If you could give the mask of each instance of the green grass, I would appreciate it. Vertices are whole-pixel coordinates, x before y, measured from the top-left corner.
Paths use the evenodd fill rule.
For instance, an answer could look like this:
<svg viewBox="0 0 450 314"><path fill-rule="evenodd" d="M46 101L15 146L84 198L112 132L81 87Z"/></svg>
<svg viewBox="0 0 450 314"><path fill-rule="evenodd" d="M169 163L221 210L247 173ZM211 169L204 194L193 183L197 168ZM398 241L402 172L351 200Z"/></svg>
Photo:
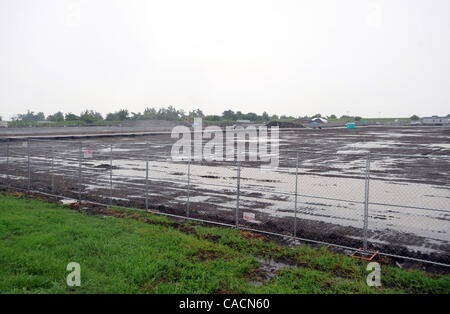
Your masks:
<svg viewBox="0 0 450 314"><path fill-rule="evenodd" d="M327 248L314 249L306 245L291 247L278 244L262 236L233 229L205 226L190 222L179 224L165 217L137 211L116 208L108 210L104 209L92 216L88 210L80 212L55 204L0 193L0 293L216 293L220 292L251 293L450 293L450 275L432 275L421 271L400 269L382 265L381 275L382 287L368 287L365 282L367 273L365 262L340 254L332 253ZM69 262L78 262L81 267L81 287L68 287L65 280L70 271L65 271ZM269 258L288 264L269 275L262 268L262 261Z"/></svg>

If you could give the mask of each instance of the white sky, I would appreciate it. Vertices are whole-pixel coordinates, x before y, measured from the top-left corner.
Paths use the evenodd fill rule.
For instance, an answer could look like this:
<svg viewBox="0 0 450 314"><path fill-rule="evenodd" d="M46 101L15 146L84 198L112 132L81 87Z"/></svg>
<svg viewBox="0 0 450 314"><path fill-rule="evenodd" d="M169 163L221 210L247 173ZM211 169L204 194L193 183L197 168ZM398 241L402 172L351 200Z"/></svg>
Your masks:
<svg viewBox="0 0 450 314"><path fill-rule="evenodd" d="M93 109L104 113L124 108L134 112L143 111L147 105L156 107L172 105L185 111L200 107L205 113L218 114L227 109L292 115L321 114L348 114L375 117L444 114L450 114L450 0L403 0L375 1L353 0L264 1L198 0L123 1L101 0L0 0L0 116L7 118L16 113L23 113L28 109L48 114L58 111L79 113L84 109Z"/></svg>

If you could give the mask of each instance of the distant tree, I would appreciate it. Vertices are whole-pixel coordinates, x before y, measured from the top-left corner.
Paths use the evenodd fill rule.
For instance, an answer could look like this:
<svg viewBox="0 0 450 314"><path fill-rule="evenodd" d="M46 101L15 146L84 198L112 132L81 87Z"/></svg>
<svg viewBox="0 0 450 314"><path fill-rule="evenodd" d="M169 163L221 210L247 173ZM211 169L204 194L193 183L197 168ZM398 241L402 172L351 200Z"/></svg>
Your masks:
<svg viewBox="0 0 450 314"><path fill-rule="evenodd" d="M419 116L415 115L412 115L410 118L410 120L414 121L418 121L420 119Z"/></svg>
<svg viewBox="0 0 450 314"><path fill-rule="evenodd" d="M362 118L359 116L355 116L354 119L356 121L360 121Z"/></svg>
<svg viewBox="0 0 450 314"><path fill-rule="evenodd" d="M157 117L157 110L154 108L147 107L144 111L142 117L142 119L156 119Z"/></svg>
<svg viewBox="0 0 450 314"><path fill-rule="evenodd" d="M91 110L86 110L80 114L80 120L81 120L86 123L92 123L98 121L102 121L103 119L103 115L102 117L101 113Z"/></svg>
<svg viewBox="0 0 450 314"><path fill-rule="evenodd" d="M47 116L47 120L50 121L55 121L53 122L60 121L64 121L64 114L60 111L56 113L51 115Z"/></svg>
<svg viewBox="0 0 450 314"><path fill-rule="evenodd" d="M236 113L235 115L234 111L230 110L227 110L222 113L222 117L227 120L236 120Z"/></svg>
<svg viewBox="0 0 450 314"><path fill-rule="evenodd" d="M314 115L313 114L312 119L318 118L321 118L322 117L320 113Z"/></svg>
<svg viewBox="0 0 450 314"><path fill-rule="evenodd" d="M242 115L242 119L247 120L253 121L257 121L258 119L258 115L255 113L249 112L251 113L244 114Z"/></svg>
<svg viewBox="0 0 450 314"><path fill-rule="evenodd" d="M221 116L217 115L208 115L203 119L210 121L219 121L221 120Z"/></svg>
<svg viewBox="0 0 450 314"><path fill-rule="evenodd" d="M106 116L105 120L108 121L117 121L118 119L117 114L115 113L108 113Z"/></svg>
<svg viewBox="0 0 450 314"><path fill-rule="evenodd" d="M133 120L137 120L142 119L143 116L142 115L140 112L136 113L135 112L131 112L131 116L132 115L130 119Z"/></svg>
<svg viewBox="0 0 450 314"><path fill-rule="evenodd" d="M329 119L337 119L336 115L333 114L329 116Z"/></svg>
<svg viewBox="0 0 450 314"><path fill-rule="evenodd" d="M105 120L110 121L123 121L127 119L129 115L129 114L128 110L124 109L122 109L113 113L108 113Z"/></svg>
<svg viewBox="0 0 450 314"><path fill-rule="evenodd" d="M80 117L72 113L69 113L65 114L65 120L68 121L76 121L80 120Z"/></svg>
<svg viewBox="0 0 450 314"><path fill-rule="evenodd" d="M90 112L95 119L96 121L100 121L103 120L103 117L101 113L94 111L90 111Z"/></svg>
<svg viewBox="0 0 450 314"><path fill-rule="evenodd" d="M279 119L278 115L275 114L271 116L271 120L279 120Z"/></svg>
<svg viewBox="0 0 450 314"><path fill-rule="evenodd" d="M269 121L270 119L269 114L265 111L264 111L261 117L263 121Z"/></svg>
<svg viewBox="0 0 450 314"><path fill-rule="evenodd" d="M124 109L122 109L117 112L117 116L120 121L123 121L127 119L129 114L128 110Z"/></svg>
<svg viewBox="0 0 450 314"><path fill-rule="evenodd" d="M35 114L32 111L28 110L26 114L18 114L12 118L14 119L12 120L27 122L32 122L41 121L45 120L45 116L43 112L38 112L40 113Z"/></svg>
<svg viewBox="0 0 450 314"><path fill-rule="evenodd" d="M94 122L96 121L94 116L91 111L87 110L86 110L80 114L80 120L84 122L89 124Z"/></svg>
<svg viewBox="0 0 450 314"><path fill-rule="evenodd" d="M160 108L157 113L156 118L157 119L161 120L165 120L174 121L179 120L182 118L184 118L184 112L182 112L179 110L178 110L172 106L170 106L166 108Z"/></svg>
<svg viewBox="0 0 450 314"><path fill-rule="evenodd" d="M189 115L188 113L189 118L193 119L194 118L204 118L205 115L204 114L200 109L196 109L194 110L189 112Z"/></svg>
<svg viewBox="0 0 450 314"><path fill-rule="evenodd" d="M45 114L42 112L38 112L36 115L37 121L44 121L45 119Z"/></svg>
<svg viewBox="0 0 450 314"><path fill-rule="evenodd" d="M0 115L0 121L2 121L2 117Z"/></svg>

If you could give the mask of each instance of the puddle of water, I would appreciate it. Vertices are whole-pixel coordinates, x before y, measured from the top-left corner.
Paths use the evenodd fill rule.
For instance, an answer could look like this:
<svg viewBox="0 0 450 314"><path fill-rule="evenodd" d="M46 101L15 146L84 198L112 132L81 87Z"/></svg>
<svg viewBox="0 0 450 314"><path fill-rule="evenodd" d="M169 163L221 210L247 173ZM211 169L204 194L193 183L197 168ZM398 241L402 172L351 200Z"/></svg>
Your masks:
<svg viewBox="0 0 450 314"><path fill-rule="evenodd" d="M76 203L79 201L74 199L68 198L63 198L65 199L61 199L60 202L64 205L66 205Z"/></svg>
<svg viewBox="0 0 450 314"><path fill-rule="evenodd" d="M434 144L428 144L425 146L430 147L435 147L439 148L450 149L450 143L441 143L437 144L438 143Z"/></svg>
<svg viewBox="0 0 450 314"><path fill-rule="evenodd" d="M258 287L259 286L270 280L276 276L278 271L284 268L288 268L293 267L287 264L279 262L277 262L271 259L258 259L260 266L259 265L260 276L261 277L256 280L252 280L249 282Z"/></svg>
<svg viewBox="0 0 450 314"><path fill-rule="evenodd" d="M343 149L351 148L355 148L359 149L363 148L366 149L383 148L392 147L400 145L404 145L404 143L397 141L388 141L384 140L381 142L377 141L361 142L352 143L345 145Z"/></svg>

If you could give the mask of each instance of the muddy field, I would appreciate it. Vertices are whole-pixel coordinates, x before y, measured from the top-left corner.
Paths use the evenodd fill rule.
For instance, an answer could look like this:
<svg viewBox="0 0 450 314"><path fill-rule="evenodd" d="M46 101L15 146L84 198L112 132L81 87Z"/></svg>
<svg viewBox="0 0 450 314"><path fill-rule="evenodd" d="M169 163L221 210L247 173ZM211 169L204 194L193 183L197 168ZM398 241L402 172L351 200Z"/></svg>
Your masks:
<svg viewBox="0 0 450 314"><path fill-rule="evenodd" d="M280 165L276 171L261 169L261 162L243 162L240 169L239 224L254 228L292 235L295 215L297 219L297 236L305 238L358 248L362 246L365 191L365 176L367 152L371 151L370 164L368 235L369 247L384 252L418 257L450 264L450 195L448 178L450 170L450 129L446 127L388 127L378 126L353 129L335 128L318 130L306 129L280 130ZM174 162L169 156L174 141L168 133L144 136L99 138L84 139L81 148L82 166L80 174L80 143L74 140L31 141L30 154L30 181L28 181L28 148L26 143L19 140L9 142L8 167L6 157L6 142L0 142L1 160L0 175L3 185L38 190L77 199L81 193L81 198L104 203L110 202L110 176L112 176L112 204L145 208L145 195L146 159L149 155L149 208L180 215L188 213L192 217L235 224L237 177L238 170L235 162L191 162L188 186L188 162ZM297 209L295 213L296 157L299 152ZM111 144L113 145L111 166ZM189 208L186 202L189 195Z"/></svg>

